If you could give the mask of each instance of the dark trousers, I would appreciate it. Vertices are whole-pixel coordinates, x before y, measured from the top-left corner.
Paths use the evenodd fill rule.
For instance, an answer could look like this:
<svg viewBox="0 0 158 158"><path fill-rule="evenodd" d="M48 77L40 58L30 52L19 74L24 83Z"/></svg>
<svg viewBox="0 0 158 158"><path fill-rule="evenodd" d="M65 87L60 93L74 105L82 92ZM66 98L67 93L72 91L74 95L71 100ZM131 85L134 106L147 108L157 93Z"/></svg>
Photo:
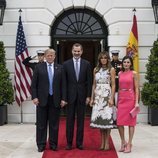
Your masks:
<svg viewBox="0 0 158 158"><path fill-rule="evenodd" d="M72 145L74 132L75 116L75 111L77 111L77 122L76 139L76 146L79 146L83 144L84 128L84 124L85 108L85 103L83 103L81 104L78 99L72 104L68 104L67 109L67 114L66 131L67 143L68 145Z"/></svg>
<svg viewBox="0 0 158 158"><path fill-rule="evenodd" d="M55 107L53 101L53 96L49 96L48 98L48 102L46 106L45 107L37 106L37 113L36 117L37 122L36 131L36 140L38 148L44 148L46 146L47 136L47 128L49 129L49 140L50 147L55 145L56 147L58 144L58 135L59 125L60 109L59 107ZM49 125L49 128L47 126Z"/></svg>

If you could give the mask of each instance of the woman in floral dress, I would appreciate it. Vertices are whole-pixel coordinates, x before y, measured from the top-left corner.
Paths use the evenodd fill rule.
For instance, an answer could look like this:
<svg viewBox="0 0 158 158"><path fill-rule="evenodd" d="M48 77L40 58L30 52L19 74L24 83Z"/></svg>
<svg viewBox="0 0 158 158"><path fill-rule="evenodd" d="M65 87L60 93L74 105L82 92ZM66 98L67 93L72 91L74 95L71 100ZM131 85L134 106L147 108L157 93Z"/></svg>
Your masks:
<svg viewBox="0 0 158 158"><path fill-rule="evenodd" d="M110 62L110 58L108 52L101 52L98 56L98 63L96 67L95 66L93 74L94 76L92 90L91 100L90 104L93 108L92 109L91 121L90 126L94 128L98 128L100 129L101 139L101 144L100 149L103 150L109 150L109 138L111 130L111 128L113 128L115 127L116 113L114 113L114 103L115 83L115 71L113 67L112 69Z"/></svg>

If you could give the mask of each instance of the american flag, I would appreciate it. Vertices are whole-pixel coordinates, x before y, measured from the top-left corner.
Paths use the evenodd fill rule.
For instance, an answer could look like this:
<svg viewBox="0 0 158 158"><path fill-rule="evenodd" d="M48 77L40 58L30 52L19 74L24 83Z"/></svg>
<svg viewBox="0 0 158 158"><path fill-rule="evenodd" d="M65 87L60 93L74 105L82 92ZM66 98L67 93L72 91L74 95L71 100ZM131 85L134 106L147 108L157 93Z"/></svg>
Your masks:
<svg viewBox="0 0 158 158"><path fill-rule="evenodd" d="M20 106L22 102L28 98L31 95L30 90L32 75L31 69L28 67L24 66L22 62L25 58L29 56L27 48L25 36L21 19L21 16L19 16L18 28L17 31L16 42L16 46L15 69L14 82L15 80L14 90L15 88L15 99L18 105Z"/></svg>

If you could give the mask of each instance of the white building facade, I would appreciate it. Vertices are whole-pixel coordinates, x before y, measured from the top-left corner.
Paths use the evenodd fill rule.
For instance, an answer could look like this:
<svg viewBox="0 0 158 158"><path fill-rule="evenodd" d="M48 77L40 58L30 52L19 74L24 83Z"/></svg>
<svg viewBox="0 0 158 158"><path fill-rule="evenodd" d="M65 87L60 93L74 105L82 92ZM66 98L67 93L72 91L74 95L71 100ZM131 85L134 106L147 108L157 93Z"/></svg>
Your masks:
<svg viewBox="0 0 158 158"><path fill-rule="evenodd" d="M17 27L19 16L18 10L22 8L22 20L28 48L30 56L36 55L36 51L41 49L43 50L51 47L57 50L57 61L60 63L71 56L66 50L70 50L70 48L66 46L74 41L81 41L86 47L87 56L86 57L93 61L93 66L95 63L94 59L97 55L96 52L103 49L108 49L108 51L115 50L120 50L120 60L125 54L126 50L126 46L128 42L129 35L132 25L133 14L132 9L136 8L137 23L138 27L139 49L139 62L140 70L139 74L140 78L140 90L145 80L145 75L147 59L150 54L150 50L157 37L158 30L156 27L152 8L151 4L151 0L26 0L8 0L2 27L0 25L0 40L4 42L6 52L7 66L11 74L12 81L14 85L14 71L15 49ZM14 101L14 104L8 106L8 122L35 122L35 108L30 97L28 100L24 101L20 108ZM147 109L140 100L141 111L138 117L138 122L147 122ZM83 28L82 30L84 24L87 32L84 35ZM90 23L90 19L92 19L91 25ZM71 29L75 27L79 29ZM67 16L70 19L66 20ZM94 52L91 55L90 52ZM83 24L78 25L79 23ZM80 20L76 19L80 18ZM61 24L65 23L65 25Z"/></svg>

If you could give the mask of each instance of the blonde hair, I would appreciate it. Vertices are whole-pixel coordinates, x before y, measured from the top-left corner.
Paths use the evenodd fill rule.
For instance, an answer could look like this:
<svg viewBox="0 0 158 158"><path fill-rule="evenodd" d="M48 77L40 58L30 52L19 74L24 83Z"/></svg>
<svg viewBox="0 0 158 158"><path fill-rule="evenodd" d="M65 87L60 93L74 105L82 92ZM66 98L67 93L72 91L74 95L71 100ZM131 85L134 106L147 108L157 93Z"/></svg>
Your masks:
<svg viewBox="0 0 158 158"><path fill-rule="evenodd" d="M45 56L48 52L52 52L52 53L56 54L56 51L53 49L46 49L45 52Z"/></svg>

